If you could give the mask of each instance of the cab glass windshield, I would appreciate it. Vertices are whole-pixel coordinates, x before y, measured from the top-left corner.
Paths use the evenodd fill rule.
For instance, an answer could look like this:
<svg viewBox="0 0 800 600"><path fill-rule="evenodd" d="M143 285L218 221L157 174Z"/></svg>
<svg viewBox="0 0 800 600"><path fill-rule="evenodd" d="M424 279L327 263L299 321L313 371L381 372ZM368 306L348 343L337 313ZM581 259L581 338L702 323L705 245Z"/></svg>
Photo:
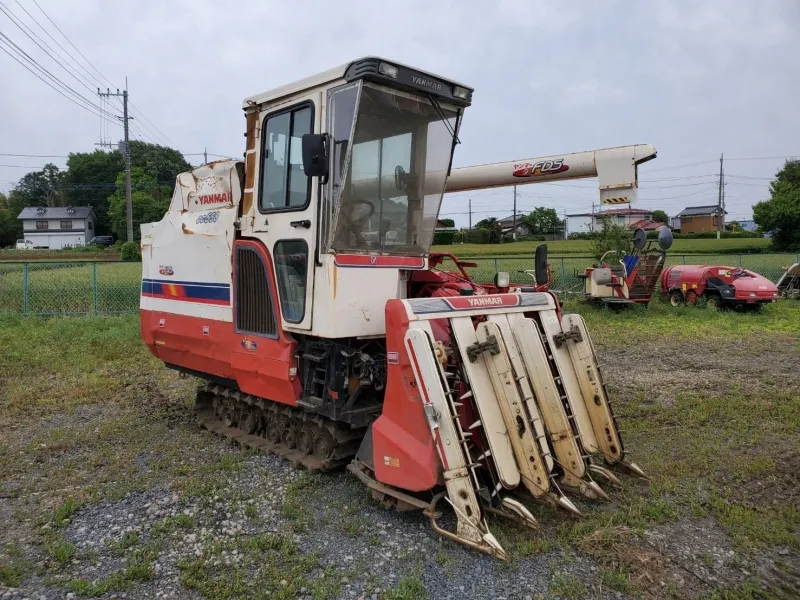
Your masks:
<svg viewBox="0 0 800 600"><path fill-rule="evenodd" d="M429 252L453 148L453 138L457 125L458 112L416 96L365 83L360 94L349 157L344 169L345 175L336 204L335 231L332 246L335 251L380 252L409 255L423 255Z"/></svg>

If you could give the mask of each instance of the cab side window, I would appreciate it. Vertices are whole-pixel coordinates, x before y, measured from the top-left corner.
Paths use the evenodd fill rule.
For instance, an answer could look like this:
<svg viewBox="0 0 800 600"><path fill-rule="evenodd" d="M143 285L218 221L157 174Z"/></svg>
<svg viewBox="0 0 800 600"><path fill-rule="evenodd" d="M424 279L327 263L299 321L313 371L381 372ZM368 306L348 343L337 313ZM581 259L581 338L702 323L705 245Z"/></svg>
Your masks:
<svg viewBox="0 0 800 600"><path fill-rule="evenodd" d="M260 211L298 210L307 207L310 194L310 178L305 175L302 164L302 136L312 131L313 108L307 104L288 111L266 117L262 129L263 146L262 151Z"/></svg>
<svg viewBox="0 0 800 600"><path fill-rule="evenodd" d="M285 240L276 243L273 255L283 318L289 323L298 323L302 321L305 314L305 306L308 260L308 244L302 240Z"/></svg>

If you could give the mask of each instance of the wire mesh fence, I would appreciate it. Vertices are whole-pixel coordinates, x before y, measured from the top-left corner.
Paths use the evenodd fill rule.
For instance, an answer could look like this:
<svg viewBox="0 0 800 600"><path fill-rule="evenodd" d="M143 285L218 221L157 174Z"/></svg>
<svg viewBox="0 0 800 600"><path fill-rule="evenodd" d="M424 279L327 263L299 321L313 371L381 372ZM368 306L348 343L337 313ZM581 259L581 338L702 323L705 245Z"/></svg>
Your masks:
<svg viewBox="0 0 800 600"><path fill-rule="evenodd" d="M800 261L800 254L791 253L777 254L673 254L667 253L666 266L678 264L703 264L747 268L777 282L787 266ZM534 269L534 258L531 254L526 256L459 256L460 260L476 263L477 267L468 268L467 272L474 281L486 283L491 282L498 271L509 272L512 283L520 284L531 283L533 279L523 271ZM584 280L579 277L585 269L597 261L591 256L550 256L549 260L552 276L551 290L560 293L583 293ZM449 263L445 262L443 268L450 269Z"/></svg>
<svg viewBox="0 0 800 600"><path fill-rule="evenodd" d="M138 310L141 279L141 263L100 262L73 262L0 262L0 312L42 315L111 314L131 312Z"/></svg>
<svg viewBox="0 0 800 600"><path fill-rule="evenodd" d="M13 313L43 316L130 313L138 311L141 282L141 264L116 262L72 262L0 262L0 313ZM680 264L706 264L748 268L776 282L787 266L800 261L800 255L792 253L780 254L667 254L667 265ZM512 282L520 284L529 283L533 280L523 271L534 269L533 255L523 256L495 256L459 257L478 266L466 269L477 283L490 283L498 271L510 272ZM552 273L552 290L562 294L583 293L583 280L578 276L595 261L591 256L550 256L549 261ZM446 261L442 268L452 268Z"/></svg>

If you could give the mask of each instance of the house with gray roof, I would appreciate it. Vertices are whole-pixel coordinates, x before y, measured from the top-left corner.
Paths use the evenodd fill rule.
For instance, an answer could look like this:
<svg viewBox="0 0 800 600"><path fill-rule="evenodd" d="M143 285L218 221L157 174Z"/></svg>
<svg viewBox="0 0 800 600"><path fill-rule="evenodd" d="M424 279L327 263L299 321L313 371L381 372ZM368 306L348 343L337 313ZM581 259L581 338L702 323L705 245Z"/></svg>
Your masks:
<svg viewBox="0 0 800 600"><path fill-rule="evenodd" d="M55 249L85 245L95 237L96 217L93 208L89 206L69 207L47 207L25 207L18 217L23 223L24 240L29 247Z"/></svg>
<svg viewBox="0 0 800 600"><path fill-rule="evenodd" d="M680 233L696 233L705 232L722 231L724 226L724 211L717 205L709 205L705 206L701 206L687 207L675 217L680 219Z"/></svg>

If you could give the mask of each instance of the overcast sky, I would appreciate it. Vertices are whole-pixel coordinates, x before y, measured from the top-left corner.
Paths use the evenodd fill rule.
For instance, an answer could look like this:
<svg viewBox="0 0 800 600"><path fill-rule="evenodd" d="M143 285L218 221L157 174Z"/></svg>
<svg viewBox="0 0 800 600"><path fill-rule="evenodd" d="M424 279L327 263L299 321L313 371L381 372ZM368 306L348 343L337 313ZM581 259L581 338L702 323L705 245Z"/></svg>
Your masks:
<svg viewBox="0 0 800 600"><path fill-rule="evenodd" d="M768 196L768 181L787 157L800 155L800 0L609 1L478 1L327 2L128 0L36 0L95 68L121 88L127 75L132 103L154 126L138 117L135 130L141 139L168 141L183 152L241 156L244 146L243 98L365 55L379 54L474 86L473 106L467 111L455 160L456 167L638 143L655 144L659 158L640 168L640 206L665 209L672 216L688 205L716 204L718 157L724 151L729 218L750 218L752 204ZM72 151L91 151L101 135L101 120L64 99L4 53L0 51L0 164L39 167L49 160L63 167L64 159L9 157L1 154L65 155ZM595 180L533 185L518 188L520 210L546 205L567 213L587 211L598 198ZM484 192L447 196L441 213L467 225L467 198L473 198L473 223L485 216L511 215L511 189L496 189ZM62 80L97 103L97 99L40 50L5 14L0 13L0 31ZM76 57L80 58L31 0L0 0L1 4L63 56L64 52L23 11L22 6ZM8 190L27 169L1 166L0 190ZM122 129L113 125L109 136L118 140Z"/></svg>

